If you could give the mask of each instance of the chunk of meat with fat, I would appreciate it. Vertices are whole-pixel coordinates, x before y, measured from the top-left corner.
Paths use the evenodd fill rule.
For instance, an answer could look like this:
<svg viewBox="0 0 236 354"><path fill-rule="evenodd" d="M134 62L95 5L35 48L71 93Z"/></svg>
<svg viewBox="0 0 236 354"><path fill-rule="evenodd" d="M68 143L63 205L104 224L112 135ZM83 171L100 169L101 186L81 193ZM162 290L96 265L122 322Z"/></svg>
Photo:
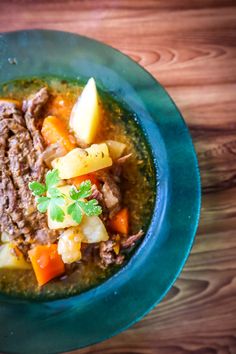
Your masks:
<svg viewBox="0 0 236 354"><path fill-rule="evenodd" d="M127 154L116 161L113 165L110 171L97 171L96 176L102 183L102 187L100 191L96 186L92 186L92 194L91 198L97 199L100 204L103 208L103 215L106 219L109 213L109 218L112 218L121 208L121 204L122 198L120 189L119 185L121 181L120 177L122 169L122 165L133 155L131 154Z"/></svg>
<svg viewBox="0 0 236 354"><path fill-rule="evenodd" d="M111 218L120 210L121 206L121 194L119 186L111 172L103 171L101 171L97 173L97 175L98 179L103 182L103 185L101 191L103 196L105 207L108 209L109 213L109 217Z"/></svg>
<svg viewBox="0 0 236 354"><path fill-rule="evenodd" d="M114 241L110 240L103 242L100 243L99 253L100 259L100 264L99 262L100 267L105 268L107 268L109 265L114 264L118 265L122 264L124 260L124 256L120 254L118 255L116 255L113 248L115 244Z"/></svg>
<svg viewBox="0 0 236 354"><path fill-rule="evenodd" d="M111 239L107 241L103 242L100 243L99 250L99 254L100 260L99 264L102 268L106 268L110 265L115 264L115 265L119 265L123 263L125 258L123 254L121 253L122 249L130 248L130 247L134 246L137 241L143 236L144 233L141 229L139 232L133 235L131 235L126 238L122 239L120 251L118 255L115 253L114 248L116 242Z"/></svg>

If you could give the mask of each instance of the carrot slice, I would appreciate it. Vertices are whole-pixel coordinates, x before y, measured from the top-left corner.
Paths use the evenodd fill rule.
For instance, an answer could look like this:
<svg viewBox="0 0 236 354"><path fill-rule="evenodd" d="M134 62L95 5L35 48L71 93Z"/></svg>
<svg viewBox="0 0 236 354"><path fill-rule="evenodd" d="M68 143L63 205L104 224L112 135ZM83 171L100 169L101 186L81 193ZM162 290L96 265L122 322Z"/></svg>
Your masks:
<svg viewBox="0 0 236 354"><path fill-rule="evenodd" d="M92 174L87 174L72 178L68 180L68 183L71 184L76 185L74 186L79 187L81 183L87 180L90 180L92 185L95 184L99 189L99 184L100 186L98 179L91 173Z"/></svg>
<svg viewBox="0 0 236 354"><path fill-rule="evenodd" d="M129 215L128 210L127 208L123 208L112 218L110 222L110 226L113 230L114 231L127 235L128 234L129 226Z"/></svg>
<svg viewBox="0 0 236 354"><path fill-rule="evenodd" d="M50 245L38 245L29 251L28 254L33 267L34 272L39 285L41 286L43 285L52 279L64 273L65 271L65 267L60 255L58 254L57 249L57 244L52 244Z"/></svg>
<svg viewBox="0 0 236 354"><path fill-rule="evenodd" d="M55 116L49 116L44 119L44 120L41 133L47 145L50 145L56 143L60 144L60 145L66 149L66 151L70 151L76 147L76 145L72 138L72 136L70 136L65 122Z"/></svg>

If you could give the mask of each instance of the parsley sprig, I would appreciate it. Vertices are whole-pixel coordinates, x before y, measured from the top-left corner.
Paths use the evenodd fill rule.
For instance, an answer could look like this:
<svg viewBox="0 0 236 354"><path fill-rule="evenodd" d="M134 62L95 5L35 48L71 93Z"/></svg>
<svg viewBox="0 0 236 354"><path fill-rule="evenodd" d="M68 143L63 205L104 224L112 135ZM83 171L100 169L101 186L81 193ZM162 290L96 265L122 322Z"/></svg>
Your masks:
<svg viewBox="0 0 236 354"><path fill-rule="evenodd" d="M80 186L79 190L74 186L71 187L70 192L70 196L74 203L73 203L68 207L67 211L70 216L78 223L80 223L82 219L83 213L89 216L97 215L101 214L102 210L101 206L98 205L98 200L94 199L87 201L85 198L89 197L92 193L91 188L91 181L87 180L83 182L82 182Z"/></svg>
<svg viewBox="0 0 236 354"><path fill-rule="evenodd" d="M29 183L29 188L34 196L36 196L37 208L39 212L44 213L49 210L50 215L51 219L60 222L64 221L65 213L61 207L65 205L65 197L57 187L56 187L60 181L59 174L58 170L47 171L45 185L36 181Z"/></svg>
<svg viewBox="0 0 236 354"><path fill-rule="evenodd" d="M58 183L60 182L59 171L55 169L54 170L48 171L46 175L45 184L40 183L35 181L29 183L29 188L32 192L32 193L36 198L38 212L45 213L48 209L51 219L62 223L65 217L65 211L61 208L65 205L67 196L64 195L57 187ZM74 202L72 204L71 202L66 211L72 218L75 221L79 224L81 222L83 214L90 216L97 215L101 214L102 210L101 206L98 205L98 201L95 199L87 200L86 198L90 197L92 193L91 186L91 181L87 180L82 182L78 190L75 186L71 187L69 194L69 199Z"/></svg>

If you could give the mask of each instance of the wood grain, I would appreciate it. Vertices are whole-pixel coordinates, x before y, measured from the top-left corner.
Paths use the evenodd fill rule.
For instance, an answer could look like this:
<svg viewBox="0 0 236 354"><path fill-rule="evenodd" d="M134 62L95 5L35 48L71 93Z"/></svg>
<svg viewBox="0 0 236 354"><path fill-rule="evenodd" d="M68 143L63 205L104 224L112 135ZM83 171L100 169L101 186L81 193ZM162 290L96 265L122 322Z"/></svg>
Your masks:
<svg viewBox="0 0 236 354"><path fill-rule="evenodd" d="M236 149L236 2L228 0L161 0L134 1L130 0L71 1L10 1L2 0L0 14L0 31L6 31L27 28L46 28L71 31L92 37L120 49L142 65L158 79L167 89L181 110L191 131L198 155L202 179L203 200L201 220L195 244L190 257L180 277L162 303L140 322L125 332L107 341L76 352L82 354L157 354L236 354Z"/></svg>

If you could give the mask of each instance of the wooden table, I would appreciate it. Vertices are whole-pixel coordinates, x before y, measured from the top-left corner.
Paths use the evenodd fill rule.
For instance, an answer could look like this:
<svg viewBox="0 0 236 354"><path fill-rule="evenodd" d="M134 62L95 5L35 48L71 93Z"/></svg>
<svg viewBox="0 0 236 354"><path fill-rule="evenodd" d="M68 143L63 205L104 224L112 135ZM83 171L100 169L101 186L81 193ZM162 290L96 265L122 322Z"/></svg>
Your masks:
<svg viewBox="0 0 236 354"><path fill-rule="evenodd" d="M179 107L191 131L198 155L201 172L203 197L201 220L195 243L188 261L180 277L162 303L141 321L125 332L103 343L78 351L81 354L127 353L144 354L236 354L236 149L236 5L233 0L185 0L159 1L152 0L134 1L130 0L112 1L107 0L89 1L17 1L1 0L0 19L0 31L6 31L27 28L42 28L63 30L74 32L100 40L119 49L141 64L165 86Z"/></svg>

